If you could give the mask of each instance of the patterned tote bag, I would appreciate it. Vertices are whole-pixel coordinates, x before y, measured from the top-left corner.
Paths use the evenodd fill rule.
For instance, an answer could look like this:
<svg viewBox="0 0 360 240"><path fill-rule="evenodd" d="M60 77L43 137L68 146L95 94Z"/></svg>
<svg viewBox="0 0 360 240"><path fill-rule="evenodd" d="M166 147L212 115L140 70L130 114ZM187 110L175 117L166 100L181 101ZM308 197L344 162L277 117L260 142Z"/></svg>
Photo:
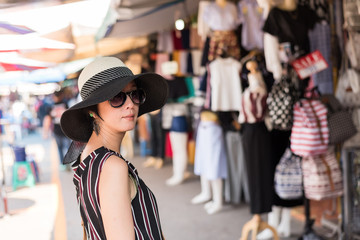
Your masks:
<svg viewBox="0 0 360 240"><path fill-rule="evenodd" d="M275 190L279 197L283 199L300 199L303 195L303 177L301 165L301 157L293 154L288 147L280 160L280 161L276 167L275 176L274 180Z"/></svg>
<svg viewBox="0 0 360 240"><path fill-rule="evenodd" d="M326 154L305 157L302 161L302 166L304 186L304 190L306 198L319 201L320 200L342 196L343 192L342 175L339 165L338 161L336 159L335 154L333 150L329 150Z"/></svg>

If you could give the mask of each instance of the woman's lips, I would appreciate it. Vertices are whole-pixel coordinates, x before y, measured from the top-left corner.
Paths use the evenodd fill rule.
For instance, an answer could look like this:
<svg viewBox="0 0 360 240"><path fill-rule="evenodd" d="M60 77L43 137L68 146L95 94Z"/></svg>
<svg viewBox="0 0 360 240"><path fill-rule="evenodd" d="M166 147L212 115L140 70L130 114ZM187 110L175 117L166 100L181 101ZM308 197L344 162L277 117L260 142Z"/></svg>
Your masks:
<svg viewBox="0 0 360 240"><path fill-rule="evenodd" d="M123 118L128 119L134 119L134 115L126 115L128 116L124 116Z"/></svg>

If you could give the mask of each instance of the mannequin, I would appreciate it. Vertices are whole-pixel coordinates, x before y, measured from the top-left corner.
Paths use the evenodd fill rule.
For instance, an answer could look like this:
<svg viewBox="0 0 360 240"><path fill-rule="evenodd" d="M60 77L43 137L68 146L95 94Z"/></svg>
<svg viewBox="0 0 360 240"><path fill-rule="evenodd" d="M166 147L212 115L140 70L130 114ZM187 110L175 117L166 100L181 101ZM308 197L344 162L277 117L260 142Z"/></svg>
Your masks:
<svg viewBox="0 0 360 240"><path fill-rule="evenodd" d="M208 62L210 62L217 58L217 56L221 56L224 52L228 53L230 56L238 60L240 59L240 47L237 40L237 36L235 32L239 24L238 19L237 7L234 3L223 0L216 0L206 6L202 14L202 18L206 23L209 27L211 31L210 34L208 58Z"/></svg>
<svg viewBox="0 0 360 240"><path fill-rule="evenodd" d="M196 141L195 162L195 166L194 170L196 174L201 176L201 193L194 197L191 201L194 204L198 204L207 202L204 207L208 214L213 214L220 211L223 206L223 181L227 176L227 161L224 141L221 128L219 124L218 116L213 112L205 110L201 114Z"/></svg>
<svg viewBox="0 0 360 240"><path fill-rule="evenodd" d="M316 14L310 10L297 4L297 0L283 0L272 8L267 17L264 27L264 50L266 62L272 64L267 64L267 68L273 75L276 82L280 82L282 75L288 75L289 66L288 61L292 58L307 54L310 50L308 35L309 30L313 28L317 19ZM298 205L302 205L302 199L289 201L280 199L274 191L274 204L272 207L272 211L268 216L268 223L275 228L277 228L278 232L281 237L286 237L290 236L291 208ZM278 163L288 144L289 140L290 132L288 131L272 130L271 135L271 142L279 144L272 144L272 161L273 165L271 168L274 174L276 164ZM309 78L300 81L295 78L295 85L299 88L301 96L307 86ZM258 235L258 239L266 239L271 238L272 234L270 231L266 230ZM281 55L281 49L286 43L290 50L290 55L286 54ZM285 22L293 31L286 30L287 26L283 27Z"/></svg>
<svg viewBox="0 0 360 240"><path fill-rule="evenodd" d="M250 193L250 211L253 215L252 219L244 225L241 238L243 240L247 239L250 231L252 231L252 239L256 239L257 233L265 229L269 229L273 233L274 239L278 239L277 233L275 229L261 219L261 214L270 212L272 203L271 176L269 172L270 164L270 136L264 122L266 111L266 106L267 90L262 75L257 68L258 66L256 61L250 60L246 63L246 67L249 71L248 77L249 85L245 90L242 96L242 107L240 112L239 121L242 125L242 133L244 153L248 174Z"/></svg>
<svg viewBox="0 0 360 240"><path fill-rule="evenodd" d="M170 140L172 148L173 154L173 176L165 181L168 186L172 186L180 184L187 178L189 177L189 173L186 171L187 167L188 159L187 149L188 137L188 129L186 117L187 113L186 105L182 103L178 103L173 105L171 110L172 116L172 121L170 131Z"/></svg>
<svg viewBox="0 0 360 240"><path fill-rule="evenodd" d="M274 6L266 17L267 19L263 28L264 32L264 50L266 61L272 63L267 65L268 70L273 73L275 80L279 81L281 79L283 67L282 64L288 60L280 57L279 47L284 43L288 43L293 54L298 54L303 55L309 53L310 50L308 36L308 31L313 28L318 19L314 11L297 4L297 0L283 0ZM258 0L259 4L263 0ZM284 23L285 23L289 26L287 27ZM290 31L287 29L290 28Z"/></svg>

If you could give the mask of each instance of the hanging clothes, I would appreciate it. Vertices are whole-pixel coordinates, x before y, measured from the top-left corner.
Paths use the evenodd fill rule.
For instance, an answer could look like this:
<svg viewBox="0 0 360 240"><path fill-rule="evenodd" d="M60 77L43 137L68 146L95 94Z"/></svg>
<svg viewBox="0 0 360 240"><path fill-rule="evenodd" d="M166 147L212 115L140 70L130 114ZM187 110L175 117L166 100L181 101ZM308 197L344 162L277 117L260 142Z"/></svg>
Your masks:
<svg viewBox="0 0 360 240"><path fill-rule="evenodd" d="M309 31L310 49L311 52L317 50L319 50L328 64L328 68L322 71L312 75L312 78L315 86L317 86L319 91L323 94L333 94L333 78L332 71L333 71L331 59L331 32L329 24L324 21L320 23L316 23L314 29Z"/></svg>
<svg viewBox="0 0 360 240"><path fill-rule="evenodd" d="M197 25L198 33L202 40L205 41L208 36L208 35L210 32L210 28L208 24L203 17L204 11L206 7L212 3L208 1L200 1L199 4L198 12Z"/></svg>
<svg viewBox="0 0 360 240"><path fill-rule="evenodd" d="M202 14L203 19L209 26L212 31L232 31L236 29L238 25L238 19L237 8L235 4L231 2L227 2L225 6L223 7L219 6L217 3L213 2L209 4L204 8L203 16Z"/></svg>
<svg viewBox="0 0 360 240"><path fill-rule="evenodd" d="M264 19L262 15L263 14L263 10L258 4L256 0L243 0L238 3L238 7L239 21L242 25L241 34L241 44L245 49L249 51L255 49L263 49L263 33L262 28L264 24Z"/></svg>
<svg viewBox="0 0 360 240"><path fill-rule="evenodd" d="M288 42L291 43L291 50L294 51L301 52L304 54L309 53L310 49L308 34L309 30L313 28L315 24L318 20L318 18L314 11L311 10L304 6L298 5L294 11L287 11L280 9L276 7L272 8L264 24L263 31L277 37L280 44Z"/></svg>
<svg viewBox="0 0 360 240"><path fill-rule="evenodd" d="M241 64L240 62L232 58L228 58L224 59L218 58L209 64L209 71L208 76L210 80L211 92L211 111L239 111L241 104L241 98L242 92L240 76Z"/></svg>
<svg viewBox="0 0 360 240"><path fill-rule="evenodd" d="M227 131L225 133L226 153L227 151L228 176L225 183L225 200L232 203L237 204L241 203L242 198L242 194L244 194L245 202L250 203L250 197L248 180L246 164L244 154L242 139L238 131Z"/></svg>
<svg viewBox="0 0 360 240"><path fill-rule="evenodd" d="M223 135L220 125L214 122L210 121L200 121L197 132L195 154L194 174L203 176L209 180L215 180L220 178L227 179L227 164L226 153Z"/></svg>
<svg viewBox="0 0 360 240"><path fill-rule="evenodd" d="M163 128L162 127L162 112L161 110L157 113L149 113L150 120L151 126L151 146L152 150L150 155L154 157L158 157L164 159L165 155L165 132Z"/></svg>
<svg viewBox="0 0 360 240"><path fill-rule="evenodd" d="M265 125L264 119L267 107L266 106L266 102L267 94L266 87L260 72L251 72L248 74L249 82L249 87L246 88L242 96L242 105L239 116L239 122L242 123L242 140L247 170L248 180L250 195L250 212L253 214L270 213L273 201L273 193L272 189L273 185L273 176L269 170L272 166L271 161L270 135Z"/></svg>
<svg viewBox="0 0 360 240"><path fill-rule="evenodd" d="M232 57L237 60L241 59L240 58L240 48L238 43L238 39L234 31L215 31L211 33L209 48L208 61L212 61L218 57L226 56L228 57Z"/></svg>
<svg viewBox="0 0 360 240"><path fill-rule="evenodd" d="M239 24L238 21L238 17L237 8L235 4L231 2L227 2L225 6L221 7L217 3L213 2L206 6L203 13L203 19L209 26L212 31L210 35L210 43L209 50L208 61L213 61L218 56L226 55L227 56L231 56L238 60L240 59L240 49L235 31Z"/></svg>
<svg viewBox="0 0 360 240"><path fill-rule="evenodd" d="M172 53L174 49L174 47L172 37L172 33L169 31L161 31L163 32L159 32L157 36L157 51L159 52Z"/></svg>
<svg viewBox="0 0 360 240"><path fill-rule="evenodd" d="M249 123L255 123L257 122L264 121L265 115L267 110L267 106L266 101L268 95L266 91L260 92L251 92L249 88L247 88L244 92L242 97L242 101L241 103L242 105L239 117L239 122L244 123L244 122Z"/></svg>
<svg viewBox="0 0 360 240"><path fill-rule="evenodd" d="M272 165L271 160L270 135L263 121L259 122L253 123L242 123L242 140L247 170L250 198L250 212L253 214L259 214L271 212L273 203L273 177L271 171L269 171Z"/></svg>

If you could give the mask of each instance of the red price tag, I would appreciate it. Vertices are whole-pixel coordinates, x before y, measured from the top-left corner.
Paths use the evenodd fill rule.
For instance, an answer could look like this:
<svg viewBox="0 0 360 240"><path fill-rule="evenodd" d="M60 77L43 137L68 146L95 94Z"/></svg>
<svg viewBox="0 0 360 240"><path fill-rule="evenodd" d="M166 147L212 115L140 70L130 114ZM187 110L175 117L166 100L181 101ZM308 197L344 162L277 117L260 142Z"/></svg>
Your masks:
<svg viewBox="0 0 360 240"><path fill-rule="evenodd" d="M328 64L324 58L319 50L317 50L303 57L297 59L292 62L291 64L300 78L300 79L304 79L312 75L328 68Z"/></svg>

